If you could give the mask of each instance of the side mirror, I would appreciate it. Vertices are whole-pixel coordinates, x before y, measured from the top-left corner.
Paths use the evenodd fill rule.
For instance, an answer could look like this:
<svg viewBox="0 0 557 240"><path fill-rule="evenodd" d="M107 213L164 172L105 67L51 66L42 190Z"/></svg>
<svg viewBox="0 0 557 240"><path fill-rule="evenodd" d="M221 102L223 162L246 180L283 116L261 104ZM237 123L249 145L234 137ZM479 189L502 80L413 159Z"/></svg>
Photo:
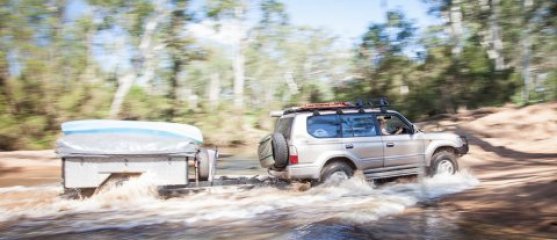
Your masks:
<svg viewBox="0 0 557 240"><path fill-rule="evenodd" d="M412 131L413 135L415 133L417 133L421 131L419 127L417 125L413 124L412 125Z"/></svg>

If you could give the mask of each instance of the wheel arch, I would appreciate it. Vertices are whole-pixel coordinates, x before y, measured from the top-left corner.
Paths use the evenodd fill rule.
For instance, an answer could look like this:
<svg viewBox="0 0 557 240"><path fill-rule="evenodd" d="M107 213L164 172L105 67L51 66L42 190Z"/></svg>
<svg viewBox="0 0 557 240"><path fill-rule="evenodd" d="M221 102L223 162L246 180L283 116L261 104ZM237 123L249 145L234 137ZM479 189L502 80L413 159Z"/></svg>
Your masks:
<svg viewBox="0 0 557 240"><path fill-rule="evenodd" d="M321 172L328 164L330 164L334 162L342 162L346 164L352 168L355 172L357 170L357 166L356 165L352 160L347 157L333 157L326 161L325 162L322 166L321 168Z"/></svg>
<svg viewBox="0 0 557 240"><path fill-rule="evenodd" d="M456 147L448 145L442 145L444 146L440 146L436 148L435 149L433 152L432 156L439 152L444 151L449 151L453 153L457 154L457 150Z"/></svg>
<svg viewBox="0 0 557 240"><path fill-rule="evenodd" d="M430 144L427 148L425 153L426 159L426 166L431 166L434 154L436 154L436 153L444 150L448 150L456 154L457 152L457 148L458 147L453 144L446 142L438 142L440 143Z"/></svg>

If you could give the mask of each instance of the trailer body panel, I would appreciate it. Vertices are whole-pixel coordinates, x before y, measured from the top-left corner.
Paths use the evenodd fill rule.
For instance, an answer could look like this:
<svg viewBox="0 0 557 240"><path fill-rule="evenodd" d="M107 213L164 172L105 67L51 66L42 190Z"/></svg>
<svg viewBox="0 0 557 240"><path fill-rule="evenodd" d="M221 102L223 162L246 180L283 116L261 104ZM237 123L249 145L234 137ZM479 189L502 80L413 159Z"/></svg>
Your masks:
<svg viewBox="0 0 557 240"><path fill-rule="evenodd" d="M175 185L188 184L188 169L187 158L182 156L142 156L138 155L132 156L119 156L115 155L111 156L108 155L103 157L99 156L87 157L88 156L74 157L63 157L64 188L95 188L100 186L113 174L122 174L139 175L148 174L154 185Z"/></svg>

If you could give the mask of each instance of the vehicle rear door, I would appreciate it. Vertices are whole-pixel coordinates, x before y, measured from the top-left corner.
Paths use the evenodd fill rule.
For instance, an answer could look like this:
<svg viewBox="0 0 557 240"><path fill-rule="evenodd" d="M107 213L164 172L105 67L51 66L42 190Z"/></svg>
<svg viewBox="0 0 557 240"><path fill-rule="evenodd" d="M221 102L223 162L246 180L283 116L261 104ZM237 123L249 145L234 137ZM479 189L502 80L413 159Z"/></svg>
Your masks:
<svg viewBox="0 0 557 240"><path fill-rule="evenodd" d="M326 114L322 115L313 115L307 117L307 134L309 134L310 138L295 137L297 142L292 143L297 147L298 155L301 163L303 162L308 163L312 163L317 159L324 154L328 154L332 152L338 153L342 152L342 148L343 141L341 133L340 118L338 114ZM306 128L304 119L297 118L294 124L298 129ZM294 130L294 133L301 131Z"/></svg>

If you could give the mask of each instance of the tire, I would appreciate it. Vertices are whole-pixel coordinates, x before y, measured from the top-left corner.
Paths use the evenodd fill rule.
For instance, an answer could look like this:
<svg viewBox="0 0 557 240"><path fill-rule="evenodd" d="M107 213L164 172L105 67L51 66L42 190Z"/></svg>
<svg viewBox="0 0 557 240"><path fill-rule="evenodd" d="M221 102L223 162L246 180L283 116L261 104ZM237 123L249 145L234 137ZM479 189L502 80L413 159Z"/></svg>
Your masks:
<svg viewBox="0 0 557 240"><path fill-rule="evenodd" d="M65 198L66 199L73 199L73 200L89 198L94 195L95 191L96 193L96 188L64 188L64 191L61 197Z"/></svg>
<svg viewBox="0 0 557 240"><path fill-rule="evenodd" d="M273 133L265 137L260 141L258 149L258 154L261 167L266 168L270 168L281 169L287 166L289 158L288 145L283 135L279 133Z"/></svg>
<svg viewBox="0 0 557 240"><path fill-rule="evenodd" d="M216 160L214 156L209 156L210 152L206 149L201 149L197 157L198 157L199 165L198 163L199 171L199 177L201 181L205 181L209 180L212 181L213 174L216 166Z"/></svg>
<svg viewBox="0 0 557 240"><path fill-rule="evenodd" d="M339 162L338 161L327 164L324 168L321 173L321 176L320 183L324 183L333 181L334 182L346 180L352 177L354 173L354 169L353 169L347 164L343 162Z"/></svg>
<svg viewBox="0 0 557 240"><path fill-rule="evenodd" d="M273 166L275 162L274 160L273 153L272 138L272 134L269 134L260 140L258 148L258 156L260 164L262 168L269 168Z"/></svg>
<svg viewBox="0 0 557 240"><path fill-rule="evenodd" d="M289 157L289 153L288 144L286 140L282 134L278 133L274 133L273 132L272 137L273 156L275 161L274 166L275 168L280 169L284 168L288 165Z"/></svg>
<svg viewBox="0 0 557 240"><path fill-rule="evenodd" d="M453 151L447 150L442 150L435 153L432 158L432 163L429 169L429 175L432 176L443 173L448 173L454 175L458 170L457 156Z"/></svg>

